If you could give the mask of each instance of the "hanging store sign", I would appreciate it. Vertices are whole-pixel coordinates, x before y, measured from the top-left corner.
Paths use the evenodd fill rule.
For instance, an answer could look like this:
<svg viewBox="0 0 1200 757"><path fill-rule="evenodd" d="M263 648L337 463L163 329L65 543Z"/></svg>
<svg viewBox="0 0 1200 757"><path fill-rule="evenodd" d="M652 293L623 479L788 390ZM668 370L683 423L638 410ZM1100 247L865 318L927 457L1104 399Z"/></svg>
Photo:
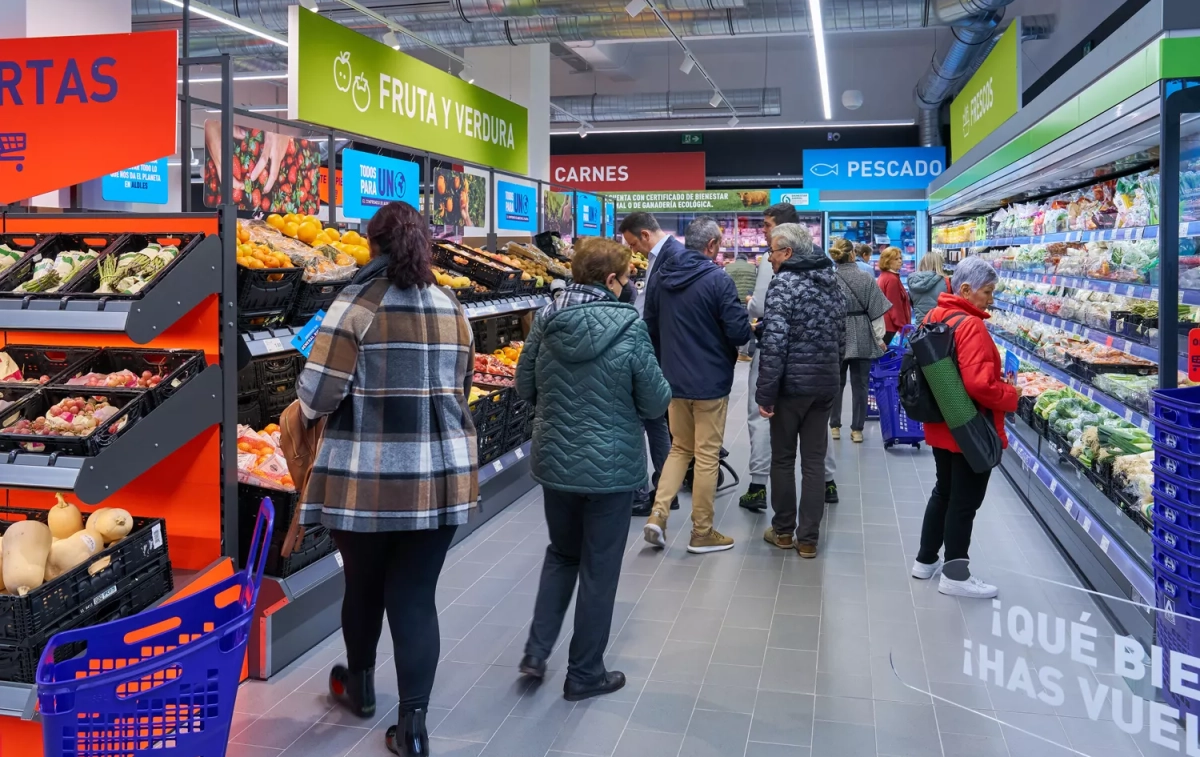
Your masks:
<svg viewBox="0 0 1200 757"><path fill-rule="evenodd" d="M526 108L327 19L294 5L289 8L289 117L521 174L528 173L528 117Z"/></svg>
<svg viewBox="0 0 1200 757"><path fill-rule="evenodd" d="M577 236L595 236L600 234L601 225L603 220L600 200L595 195L579 192L577 194L578 212L575 232Z"/></svg>
<svg viewBox="0 0 1200 757"><path fill-rule="evenodd" d="M532 187L502 181L497 181L497 231L522 231L532 233L537 233L537 190Z"/></svg>
<svg viewBox="0 0 1200 757"><path fill-rule="evenodd" d="M593 192L676 190L703 190L705 186L705 152L680 152L676 153L656 153L589 155L551 155L551 175L554 182Z"/></svg>
<svg viewBox="0 0 1200 757"><path fill-rule="evenodd" d="M913 148L887 148L803 150L804 187L826 190L883 190L926 189L931 181L945 170L945 149L941 147L917 147Z"/></svg>
<svg viewBox="0 0 1200 757"><path fill-rule="evenodd" d="M176 149L177 76L177 34L173 31L143 33L6 39L0 50L0 204L13 202L96 178L172 154ZM136 133L131 137L130 118L136 118ZM80 139L82 128L88 137Z"/></svg>
<svg viewBox="0 0 1200 757"><path fill-rule="evenodd" d="M771 194L769 190L742 190L730 189L687 192L617 192L608 194L616 203L616 211L623 214L640 211L651 212L674 212L701 213L719 211L760 211L769 206Z"/></svg>
<svg viewBox="0 0 1200 757"><path fill-rule="evenodd" d="M113 202L154 204L165 205L169 202L168 175L168 162L166 158L156 160L104 176L101 180L101 195L103 200Z"/></svg>
<svg viewBox="0 0 1200 757"><path fill-rule="evenodd" d="M1020 40L1018 34L1021 19L1014 19L992 51L951 104L951 144L952 158L955 162L1018 112L1021 100Z"/></svg>
<svg viewBox="0 0 1200 757"><path fill-rule="evenodd" d="M347 178L342 190L344 198L343 207L346 216L363 220L369 219L383 206L396 201L407 203L415 207L419 204L419 165L414 162L401 160L346 148L342 153L342 176Z"/></svg>

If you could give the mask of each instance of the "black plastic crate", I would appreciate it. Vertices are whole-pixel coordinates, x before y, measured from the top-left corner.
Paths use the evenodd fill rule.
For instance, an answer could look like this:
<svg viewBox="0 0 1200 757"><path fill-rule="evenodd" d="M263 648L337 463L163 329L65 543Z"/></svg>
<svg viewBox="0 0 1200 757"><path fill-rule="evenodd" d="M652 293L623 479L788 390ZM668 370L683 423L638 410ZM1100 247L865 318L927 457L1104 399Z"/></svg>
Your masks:
<svg viewBox="0 0 1200 757"><path fill-rule="evenodd" d="M239 396L258 392L259 384L257 368L253 360L238 371L237 378L237 391Z"/></svg>
<svg viewBox="0 0 1200 757"><path fill-rule="evenodd" d="M341 281L321 282L309 282L301 280L296 296L288 317L289 323L294 326L303 326L320 310L328 311L329 307L345 287L351 284L352 278Z"/></svg>
<svg viewBox="0 0 1200 757"><path fill-rule="evenodd" d="M37 247L50 236L46 234L26 233L13 233L11 234L0 234L0 245L6 246L14 252L19 253L21 257L11 266L0 271L0 281L4 274L38 252Z"/></svg>
<svg viewBox="0 0 1200 757"><path fill-rule="evenodd" d="M1 348L18 366L26 380L19 382L0 382L0 386L18 385L22 386L51 384L69 377L78 363L99 353L100 349L93 347L75 347L24 345L14 344ZM47 381L40 381L41 377L46 377Z"/></svg>
<svg viewBox="0 0 1200 757"><path fill-rule="evenodd" d="M12 403L0 410L0 428L4 428L14 423L21 418L22 404L37 394L41 387L37 385L26 385L11 384L7 385L0 385L0 402Z"/></svg>
<svg viewBox="0 0 1200 757"><path fill-rule="evenodd" d="M187 381L200 373L207 366L203 350L165 350L126 348L104 348L98 352L77 362L66 374L51 381L50 386L64 385L71 378L89 373L109 374L126 369L139 376L147 372L161 377L159 385L148 389L130 388L131 391L142 391L147 393L149 400L147 411L159 406ZM89 387L72 384L73 388L86 391L103 391L107 387Z"/></svg>
<svg viewBox="0 0 1200 757"><path fill-rule="evenodd" d="M1021 396L1018 401L1017 415L1027 424L1033 426L1033 408L1036 403L1036 398Z"/></svg>
<svg viewBox="0 0 1200 757"><path fill-rule="evenodd" d="M11 291L30 279L35 264L45 258L51 258L61 252L95 250L102 257L105 251L125 235L113 233L84 233L80 234L54 234L45 239L29 254L16 264L8 268L0 277L0 297L20 298L36 296L62 297L65 289L87 270L87 264L69 280L62 283L59 291L41 295L37 294L15 293Z"/></svg>
<svg viewBox="0 0 1200 757"><path fill-rule="evenodd" d="M434 264L466 275L474 281L486 286L498 294L505 293L516 293L521 287L521 270L483 257L476 252L464 248L450 241L439 240L434 242L433 249Z"/></svg>
<svg viewBox="0 0 1200 757"><path fill-rule="evenodd" d="M505 446L506 440L502 436L498 436L496 440L487 446L480 446L478 453L478 461L481 466L492 462L500 457L510 448Z"/></svg>
<svg viewBox="0 0 1200 757"><path fill-rule="evenodd" d="M133 517L133 528L128 536L92 557L83 564L21 596L0 594L0 640L15 642L38 635L50 628L82 613L88 613L101 597L120 590L128 581L141 574L146 566L168 562L169 554L165 522L161 519ZM0 534L18 520L31 519L45 522L48 511L29 509L3 509L0 514ZM93 576L88 573L89 566L103 557L110 558L110 565ZM14 520L13 515L25 516ZM89 515L85 514L85 524Z"/></svg>
<svg viewBox="0 0 1200 757"><path fill-rule="evenodd" d="M104 388L84 392L84 388L46 387L29 397L21 404L21 417L31 421L44 414L51 406L68 397L106 397L110 403L119 408L117 413L85 436L51 436L13 433L6 428L0 431L0 450L22 449L29 451L58 452L62 454L87 456L97 454L138 420L146 410L147 397L145 392Z"/></svg>
<svg viewBox="0 0 1200 757"><path fill-rule="evenodd" d="M480 454L480 461L483 462L483 454L484 450L490 450L497 446L501 447L500 452L506 451L503 445L506 440L507 426L503 426L483 434L477 433L477 441Z"/></svg>
<svg viewBox="0 0 1200 757"><path fill-rule="evenodd" d="M1045 438L1048 426L1047 420L1040 415L1034 412L1032 416L1033 422L1034 431Z"/></svg>
<svg viewBox="0 0 1200 757"><path fill-rule="evenodd" d="M297 395L294 385L282 391L271 391L264 389L261 395L263 419L264 424L278 423L282 412L296 399Z"/></svg>
<svg viewBox="0 0 1200 757"><path fill-rule="evenodd" d="M249 426L256 430L262 429L265 425L263 421L261 395L257 390L250 393L238 395L237 423Z"/></svg>
<svg viewBox="0 0 1200 757"><path fill-rule="evenodd" d="M239 308L237 316L237 328L239 332L263 330L284 326L287 320L287 310L285 306L280 308L250 311Z"/></svg>
<svg viewBox="0 0 1200 757"><path fill-rule="evenodd" d="M320 526L306 527L305 536L300 546L287 557L281 557L277 549L268 554L264 571L266 575L281 578L285 578L296 573L335 551L335 545L328 530Z"/></svg>
<svg viewBox="0 0 1200 757"><path fill-rule="evenodd" d="M280 311L286 314L290 310L302 282L303 268L250 269L239 266L237 270L238 280L238 297L237 308L239 312L267 311L271 310Z"/></svg>
<svg viewBox="0 0 1200 757"><path fill-rule="evenodd" d="M271 498L275 510L274 533L277 535L286 533L291 523L299 495L295 492L291 492L243 483L238 483L238 509L242 519L253 519L257 514L263 498L267 497Z"/></svg>
<svg viewBox="0 0 1200 757"><path fill-rule="evenodd" d="M33 683L40 657L53 636L65 631L106 623L133 615L149 608L171 593L174 587L173 576L169 561L164 558L161 562L146 566L123 587L114 586L110 593L97 597L95 604L89 611L74 617L33 637L28 637L18 642L0 641L0 680L22 683ZM81 641L55 647L54 657L57 662L62 662L83 652L87 643Z"/></svg>
<svg viewBox="0 0 1200 757"><path fill-rule="evenodd" d="M204 237L204 233L181 233L164 232L160 233L136 233L123 235L106 249L100 257L90 263L74 277L62 291L76 297L86 299L96 299L100 298L130 300L140 299L176 266L182 258L192 250ZM157 273L145 287L136 293L128 294L95 292L100 284L100 264L106 257L143 250L152 244L178 247L178 253L170 263Z"/></svg>
<svg viewBox="0 0 1200 757"><path fill-rule="evenodd" d="M507 424L509 407L515 392L509 388L496 388L492 394L478 399L469 405L477 434L482 435L493 431L497 428L502 428Z"/></svg>
<svg viewBox="0 0 1200 757"><path fill-rule="evenodd" d="M298 375L299 364L294 356L274 357L269 356L254 359L252 363L256 372L259 387L265 387L269 385L284 384L294 385Z"/></svg>

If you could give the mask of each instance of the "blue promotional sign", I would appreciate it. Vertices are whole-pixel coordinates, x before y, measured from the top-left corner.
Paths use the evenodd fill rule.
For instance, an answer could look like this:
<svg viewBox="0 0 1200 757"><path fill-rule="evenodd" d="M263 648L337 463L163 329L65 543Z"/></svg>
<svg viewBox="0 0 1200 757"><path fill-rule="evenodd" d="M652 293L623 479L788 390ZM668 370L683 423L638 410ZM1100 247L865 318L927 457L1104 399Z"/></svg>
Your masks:
<svg viewBox="0 0 1200 757"><path fill-rule="evenodd" d="M117 202L157 204L167 204L169 196L167 158L163 158L104 176L101 180L101 194L104 201Z"/></svg>
<svg viewBox="0 0 1200 757"><path fill-rule="evenodd" d="M826 190L878 190L925 189L946 167L945 147L914 147L910 148L879 148L812 150L803 150L804 187Z"/></svg>
<svg viewBox="0 0 1200 757"><path fill-rule="evenodd" d="M594 236L600 234L601 216L602 211L600 201L595 195L579 192L577 196L578 204L578 215L576 221L575 236Z"/></svg>
<svg viewBox="0 0 1200 757"><path fill-rule="evenodd" d="M342 152L343 211L347 217L369 220L379 208L391 202L402 201L419 208L419 167L416 163L345 148Z"/></svg>
<svg viewBox="0 0 1200 757"><path fill-rule="evenodd" d="M1020 372L1020 365L1021 361L1019 356L1014 351L1006 351L1004 366L1005 377L1011 377Z"/></svg>
<svg viewBox="0 0 1200 757"><path fill-rule="evenodd" d="M532 234L537 233L537 195L536 188L497 180L497 229L509 231L526 231Z"/></svg>
<svg viewBox="0 0 1200 757"><path fill-rule="evenodd" d="M306 358L310 355L317 334L320 326L326 313L324 310L318 310L302 328L293 337L290 343L295 348Z"/></svg>
<svg viewBox="0 0 1200 757"><path fill-rule="evenodd" d="M617 230L615 222L615 203L605 203L604 210L604 215L606 227L606 232L609 237L613 237L617 234Z"/></svg>

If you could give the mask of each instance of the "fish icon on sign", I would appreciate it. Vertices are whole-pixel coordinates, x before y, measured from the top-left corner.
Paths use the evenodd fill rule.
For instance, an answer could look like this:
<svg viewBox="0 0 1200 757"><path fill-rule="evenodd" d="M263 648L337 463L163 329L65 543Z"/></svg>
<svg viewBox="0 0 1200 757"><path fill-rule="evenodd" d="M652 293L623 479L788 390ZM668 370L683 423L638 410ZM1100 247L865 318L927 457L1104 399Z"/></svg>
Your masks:
<svg viewBox="0 0 1200 757"><path fill-rule="evenodd" d="M23 166L21 162L25 160L24 152L27 146L27 135L23 133L0 133L0 162L17 162L16 170L19 172L23 170Z"/></svg>
<svg viewBox="0 0 1200 757"><path fill-rule="evenodd" d="M839 175L839 165L820 163L812 165L810 171L814 176L823 177L834 175Z"/></svg>

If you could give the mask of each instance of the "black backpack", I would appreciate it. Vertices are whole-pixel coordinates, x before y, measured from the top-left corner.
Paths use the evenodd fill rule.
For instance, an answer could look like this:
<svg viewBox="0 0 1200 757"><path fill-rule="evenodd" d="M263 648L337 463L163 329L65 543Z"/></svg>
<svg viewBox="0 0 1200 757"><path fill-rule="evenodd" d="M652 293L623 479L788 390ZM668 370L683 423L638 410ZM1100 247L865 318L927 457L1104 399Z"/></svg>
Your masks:
<svg viewBox="0 0 1200 757"><path fill-rule="evenodd" d="M952 315L945 321L934 323L923 323L909 341L902 359L899 378L899 391L900 403L909 418L922 423L940 423L945 421L914 353L913 344L924 340L938 341L937 349L941 352L954 353L954 333L958 326L966 316L960 312Z"/></svg>

